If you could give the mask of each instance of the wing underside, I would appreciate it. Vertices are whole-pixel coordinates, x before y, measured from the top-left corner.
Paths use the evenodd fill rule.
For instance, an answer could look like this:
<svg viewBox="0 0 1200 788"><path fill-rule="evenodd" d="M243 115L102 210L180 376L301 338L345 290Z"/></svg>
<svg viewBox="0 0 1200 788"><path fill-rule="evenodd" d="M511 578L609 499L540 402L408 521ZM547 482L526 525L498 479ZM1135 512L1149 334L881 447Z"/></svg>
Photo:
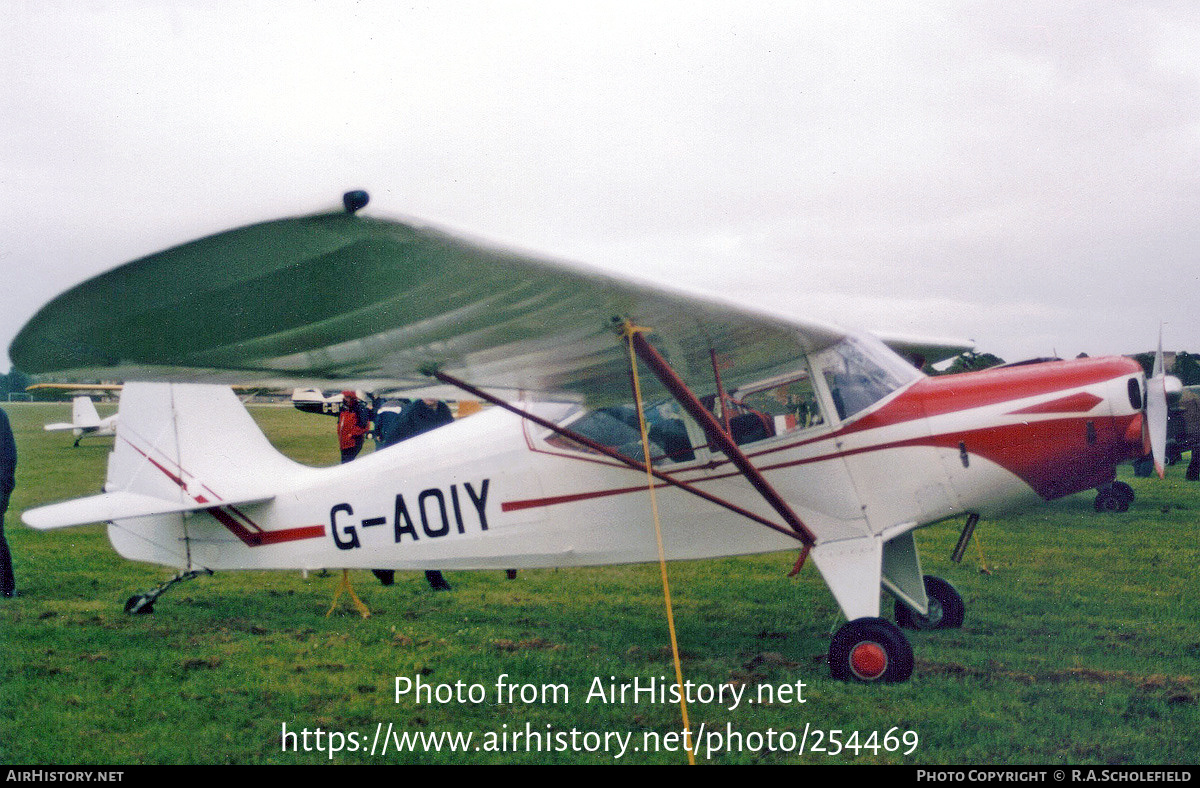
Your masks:
<svg viewBox="0 0 1200 788"><path fill-rule="evenodd" d="M560 261L501 249L461 235L413 223L336 213L268 222L218 234L135 261L81 284L45 306L13 342L11 354L18 367L33 373L71 371L81 376L127 379L220 380L296 386L321 381L417 388L429 385L421 370L433 366L481 386L546 394L565 394L599 404L626 398L628 362L613 321L628 321L652 329L651 339L684 377L712 372L712 353L737 359L732 380L785 367L800 355L830 345L845 334L837 328L783 317L757 308L627 280Z"/></svg>

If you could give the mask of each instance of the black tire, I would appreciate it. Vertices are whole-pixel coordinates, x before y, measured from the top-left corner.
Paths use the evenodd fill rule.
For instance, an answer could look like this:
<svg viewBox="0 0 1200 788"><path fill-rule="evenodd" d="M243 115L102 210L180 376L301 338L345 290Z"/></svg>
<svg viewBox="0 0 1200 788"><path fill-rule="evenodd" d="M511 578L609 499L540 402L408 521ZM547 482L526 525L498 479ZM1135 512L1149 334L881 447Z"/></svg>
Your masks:
<svg viewBox="0 0 1200 788"><path fill-rule="evenodd" d="M937 576L924 575L924 587L929 600L929 615L922 616L897 599L895 606L895 614L896 622L901 628L919 630L944 629L961 628L965 618L965 604L961 596L949 582Z"/></svg>
<svg viewBox="0 0 1200 788"><path fill-rule="evenodd" d="M1135 498L1135 493L1132 487L1127 483L1119 481L1115 481L1110 485L1110 489L1121 498L1128 503L1132 503Z"/></svg>
<svg viewBox="0 0 1200 788"><path fill-rule="evenodd" d="M912 674L914 661L911 645L898 627L883 618L860 618L846 624L835 633L828 652L831 675L837 680L870 683L896 683L908 680Z"/></svg>
<svg viewBox="0 0 1200 788"><path fill-rule="evenodd" d="M137 615L146 615L154 613L153 605L155 600L149 598L143 594L136 594L128 599L124 608L124 612Z"/></svg>
<svg viewBox="0 0 1200 788"><path fill-rule="evenodd" d="M1097 512L1102 513L1115 513L1124 512L1128 510L1130 503L1120 495L1108 488L1099 491L1094 502L1094 507Z"/></svg>

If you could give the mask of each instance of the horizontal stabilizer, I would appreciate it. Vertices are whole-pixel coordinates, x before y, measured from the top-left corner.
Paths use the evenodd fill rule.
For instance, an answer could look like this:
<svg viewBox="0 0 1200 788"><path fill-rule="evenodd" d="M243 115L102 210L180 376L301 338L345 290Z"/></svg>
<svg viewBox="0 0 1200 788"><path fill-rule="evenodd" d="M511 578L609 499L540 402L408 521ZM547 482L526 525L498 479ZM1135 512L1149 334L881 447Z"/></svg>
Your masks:
<svg viewBox="0 0 1200 788"><path fill-rule="evenodd" d="M58 423L45 424L44 430L49 431L67 431L75 429L77 426L71 423L60 422Z"/></svg>
<svg viewBox="0 0 1200 788"><path fill-rule="evenodd" d="M213 502L182 502L126 491L119 491L87 497L41 507L23 512L22 519L26 525L39 530L47 530L87 524L147 516L170 514L214 508ZM242 505L265 502L275 498L272 494L220 501L219 506Z"/></svg>

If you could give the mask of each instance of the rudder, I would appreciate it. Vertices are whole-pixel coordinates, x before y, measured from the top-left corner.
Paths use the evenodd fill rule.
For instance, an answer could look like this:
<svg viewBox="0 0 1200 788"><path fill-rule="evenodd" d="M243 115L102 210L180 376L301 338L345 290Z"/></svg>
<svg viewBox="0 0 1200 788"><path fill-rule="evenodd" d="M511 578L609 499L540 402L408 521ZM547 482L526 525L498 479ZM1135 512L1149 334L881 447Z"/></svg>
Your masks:
<svg viewBox="0 0 1200 788"><path fill-rule="evenodd" d="M231 389L220 385L161 383L128 383L121 394L116 440L109 461L105 492L133 492L184 503L213 504L261 496L264 477L294 469L296 464L282 456L268 441Z"/></svg>
<svg viewBox="0 0 1200 788"><path fill-rule="evenodd" d="M74 428L97 428L100 424L100 416L90 396L80 396L73 397L72 408L72 420Z"/></svg>

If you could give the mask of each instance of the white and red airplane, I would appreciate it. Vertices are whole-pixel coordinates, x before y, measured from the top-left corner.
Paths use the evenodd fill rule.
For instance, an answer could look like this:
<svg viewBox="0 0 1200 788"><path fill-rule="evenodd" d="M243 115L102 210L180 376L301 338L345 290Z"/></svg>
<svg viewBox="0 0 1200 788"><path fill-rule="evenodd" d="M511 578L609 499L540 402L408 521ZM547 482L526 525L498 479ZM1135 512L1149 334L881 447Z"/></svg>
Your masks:
<svg viewBox="0 0 1200 788"><path fill-rule="evenodd" d="M75 437L74 445L78 446L80 441L85 437L109 437L115 435L118 416L115 414L102 419L99 414L91 397L86 395L78 395L73 398L72 405L72 421L46 424L43 428L47 431L72 431Z"/></svg>
<svg viewBox="0 0 1200 788"><path fill-rule="evenodd" d="M672 561L796 549L811 558L849 621L832 638L829 654L832 675L852 681L903 681L913 669L912 646L898 625L881 616L882 591L895 598L895 618L905 628L957 627L963 623L964 602L948 582L922 573L913 530L949 518L968 517L963 539L980 516L1109 484L1118 464L1165 442L1165 418L1158 418L1162 376L1149 387L1139 364L1122 356L1047 363L929 378L877 338L705 295L686 294L483 243L424 225L358 215L366 195L351 192L342 211L258 224L212 236L121 266L62 295L42 309L14 341L10 355L21 370L151 382L126 384L104 494L27 511L23 520L38 530L104 521L120 555L194 572L235 569L511 569L649 562L659 557L648 492L658 496L663 552ZM407 396L450 398L466 393L496 406L341 466L311 469L273 450L224 381L275 385L408 390ZM892 338L892 345L914 355L934 353L937 344Z"/></svg>

